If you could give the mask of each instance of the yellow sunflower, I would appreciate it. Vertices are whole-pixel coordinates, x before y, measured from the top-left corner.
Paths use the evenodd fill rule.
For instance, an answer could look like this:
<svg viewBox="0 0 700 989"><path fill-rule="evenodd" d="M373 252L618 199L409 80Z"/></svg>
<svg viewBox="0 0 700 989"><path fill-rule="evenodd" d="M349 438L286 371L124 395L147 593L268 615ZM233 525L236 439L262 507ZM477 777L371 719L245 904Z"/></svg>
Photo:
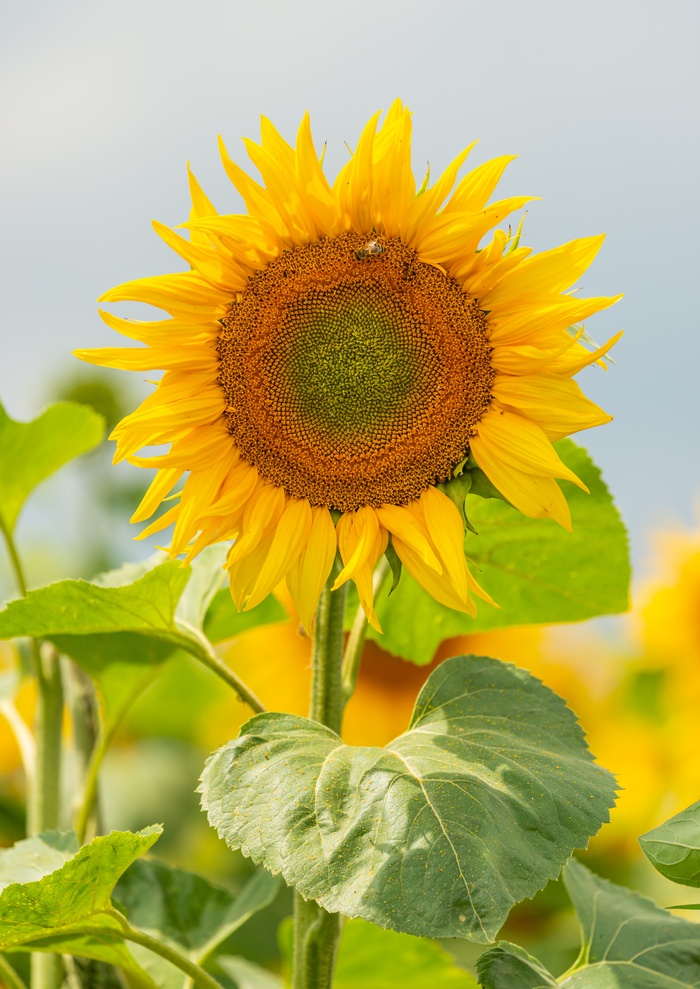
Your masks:
<svg viewBox="0 0 700 989"><path fill-rule="evenodd" d="M155 231L191 266L188 271L127 282L103 295L101 302L137 301L158 307L170 315L163 321L141 322L102 312L106 324L146 347L77 351L80 358L104 366L165 371L153 394L115 428L116 457L158 471L132 521L149 518L186 473L187 477L171 508L142 533L142 537L174 524L171 553L190 559L211 542L234 540L227 558L232 594L238 608L253 608L284 578L307 629L338 550L344 565L334 587L352 579L373 625L372 571L391 540L398 557L417 581L442 604L474 614L473 593L489 600L469 571L464 553L464 519L444 488L469 455L506 500L529 517L550 516L569 528L569 510L556 478L582 483L560 460L550 442L574 431L608 422L610 417L584 396L571 376L604 355L617 338L591 353L567 329L617 300L606 297L583 299L567 293L595 257L603 237L584 238L536 256L501 229L480 249L484 236L533 197L514 197L486 205L511 157L495 158L457 179L471 146L459 154L434 184L417 187L411 168L411 115L397 100L380 128L375 114L333 185L325 177L305 114L292 148L264 117L260 144L245 140L249 157L263 178L259 185L221 150L225 171L245 202L247 215L218 214L190 172L191 206L188 240L158 222ZM155 444L172 444L166 454L144 458L138 451Z"/></svg>

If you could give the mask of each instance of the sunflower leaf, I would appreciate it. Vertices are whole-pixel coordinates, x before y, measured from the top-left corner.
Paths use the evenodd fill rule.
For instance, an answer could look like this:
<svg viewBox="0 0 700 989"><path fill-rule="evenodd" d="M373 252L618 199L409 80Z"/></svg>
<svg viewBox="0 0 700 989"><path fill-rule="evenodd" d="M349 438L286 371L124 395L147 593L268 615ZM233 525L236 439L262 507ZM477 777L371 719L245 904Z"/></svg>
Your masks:
<svg viewBox="0 0 700 989"><path fill-rule="evenodd" d="M157 673L161 664L178 650L192 651L192 640L183 621L200 630L202 622L214 641L253 626L285 618L283 610L277 601L270 598L248 613L237 613L227 589L218 590L223 576L221 547L211 547L189 566L164 559L162 552L146 561L100 575L94 581L64 580L30 591L25 598L10 601L0 615L0 638L30 636L48 639L83 667L98 683L109 723L114 722Z"/></svg>
<svg viewBox="0 0 700 989"><path fill-rule="evenodd" d="M104 436L105 426L103 418L89 407L70 402L61 402L50 406L31 422L25 423L11 419L0 404L0 527L11 534L25 502L35 487L69 461L89 451L99 444Z"/></svg>
<svg viewBox="0 0 700 989"><path fill-rule="evenodd" d="M562 459L590 488L590 495L568 482L561 482L571 509L574 531L569 533L551 519L529 519L501 500L473 496L478 486L473 483L466 502L470 521L479 536L467 535L466 547L472 570L482 586L500 606L497 610L479 601L476 619L438 604L406 572L390 601L381 594L375 608L384 633L369 629L367 634L389 652L423 666L431 661L439 644L448 638L499 628L532 624L574 622L600 615L627 611L630 571L626 531L597 468L583 450L567 439L554 445Z"/></svg>
<svg viewBox="0 0 700 989"><path fill-rule="evenodd" d="M693 887L700 887L700 800L654 829L641 836L639 840L640 845L654 867L663 875L674 882Z"/></svg>
<svg viewBox="0 0 700 989"><path fill-rule="evenodd" d="M644 989L670 989L674 987L696 988L700 974L700 925L675 917L643 896L596 876L573 859L564 870L563 879L577 914L583 937L581 959L585 959L586 965L574 970L561 984L567 989L606 989L610 986L624 984Z"/></svg>
<svg viewBox="0 0 700 989"><path fill-rule="evenodd" d="M9 880L38 876L34 881L10 882L0 893L0 951L47 951L72 954L112 964L122 969L133 989L156 989L156 984L137 962L120 936L119 922L110 914L112 890L124 871L156 841L162 830L157 825L136 833L116 832L100 837L77 851L70 836L51 833L24 841L5 851L0 851L0 870Z"/></svg>
<svg viewBox="0 0 700 989"><path fill-rule="evenodd" d="M574 716L560 698L525 671L489 658L460 656L442 663L430 676L418 699L409 730L384 748L346 746L333 731L307 719L285 714L261 714L244 724L240 736L211 756L200 787L209 820L223 839L328 909L410 934L491 941L514 903L530 896L554 876L574 848L584 845L606 820L614 799L614 779L594 764Z"/></svg>
<svg viewBox="0 0 700 989"><path fill-rule="evenodd" d="M583 943L579 957L573 968L557 980L535 959L518 946L503 942L487 950L478 960L477 968L482 989L608 989L623 985L643 989L696 989L700 972L700 926L672 915L637 893L596 876L573 859L564 869L563 879L579 919Z"/></svg>
<svg viewBox="0 0 700 989"><path fill-rule="evenodd" d="M235 896L198 875L151 860L137 860L122 877L114 890L114 900L131 924L175 948L200 965L210 957L228 936L244 924L252 915L270 904L279 891L280 880L261 869L256 873L239 894ZM182 974L167 962L146 950L134 945L130 950L162 989L182 989Z"/></svg>

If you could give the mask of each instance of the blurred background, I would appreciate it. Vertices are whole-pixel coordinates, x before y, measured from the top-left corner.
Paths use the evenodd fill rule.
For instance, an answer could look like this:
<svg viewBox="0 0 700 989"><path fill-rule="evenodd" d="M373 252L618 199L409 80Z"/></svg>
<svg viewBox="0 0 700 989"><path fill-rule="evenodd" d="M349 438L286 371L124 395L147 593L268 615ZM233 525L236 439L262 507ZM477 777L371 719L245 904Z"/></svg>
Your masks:
<svg viewBox="0 0 700 989"><path fill-rule="evenodd" d="M700 346L694 295L698 260L698 4L690 0L497 1L443 0L435 15L413 0L244 4L202 0L196 7L181 0L66 1L59 5L28 0L5 14L0 46L0 126L4 139L0 188L0 400L15 419L31 419L48 401L68 397L94 405L113 426L150 388L136 376L84 367L71 357L72 349L119 343L97 317L95 298L123 280L179 269L179 262L149 228L152 217L174 226L188 217L186 160L221 213L243 208L217 160L216 135L221 132L233 157L244 165L241 136L257 137L261 111L291 140L304 110L310 109L317 148L328 141L326 171L334 175L370 114L400 96L414 111L414 170L439 172L463 146L480 137L471 166L501 153L519 153L499 188L499 195L537 194L525 221L524 242L543 251L575 237L606 231L608 241L581 285L584 295L626 293L622 302L586 325L598 343L625 327L610 370L586 369L579 378L587 394L616 416L612 425L578 437L599 464L628 525L637 572L631 616L565 629L518 630L444 643L435 661L459 651L480 651L525 665L568 700L589 734L592 750L625 787L612 821L590 847L593 866L668 903L682 895L646 865L635 837L700 797L700 533L694 526L700 474L697 446ZM165 820L159 855L234 885L242 881L246 863L227 853L199 813L194 789L205 755L234 734L246 713L207 673L178 658L134 707L109 758L102 803L109 827L134 828ZM128 520L149 480L147 472L111 463L108 443L40 487L20 522L17 537L33 585L63 576L85 576L149 554L153 543L134 543ZM223 650L269 706L305 713L309 646L290 621L246 633ZM365 658L362 684L348 712L347 740L381 744L403 729L426 670L404 664L371 645ZM557 967L571 960L578 934L556 886L515 911L504 934ZM23 834L22 771L14 736L0 717L0 842L7 844ZM261 960L276 964L275 923L289 908L282 901L242 934ZM6 560L0 552L0 594L15 594ZM33 688L26 682L17 701L23 716L31 718ZM0 642L0 666L16 663L12 648ZM122 314L143 316L136 305Z"/></svg>

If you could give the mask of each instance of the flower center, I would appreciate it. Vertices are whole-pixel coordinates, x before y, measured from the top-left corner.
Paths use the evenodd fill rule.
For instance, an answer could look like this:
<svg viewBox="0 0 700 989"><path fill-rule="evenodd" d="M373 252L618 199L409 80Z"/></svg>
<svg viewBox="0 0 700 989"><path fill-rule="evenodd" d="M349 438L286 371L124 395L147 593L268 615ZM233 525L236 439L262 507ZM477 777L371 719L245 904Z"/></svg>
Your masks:
<svg viewBox="0 0 700 989"><path fill-rule="evenodd" d="M471 433L490 403L493 378L484 315L462 289L437 268L418 261L415 251L390 238L378 242L350 233L285 253L251 278L248 286L223 320L219 339L220 381L227 403L226 423L243 456L257 467L261 477L284 488L289 495L308 499L311 503L346 511L365 505L404 504L435 482L448 480L455 465L465 456Z"/></svg>

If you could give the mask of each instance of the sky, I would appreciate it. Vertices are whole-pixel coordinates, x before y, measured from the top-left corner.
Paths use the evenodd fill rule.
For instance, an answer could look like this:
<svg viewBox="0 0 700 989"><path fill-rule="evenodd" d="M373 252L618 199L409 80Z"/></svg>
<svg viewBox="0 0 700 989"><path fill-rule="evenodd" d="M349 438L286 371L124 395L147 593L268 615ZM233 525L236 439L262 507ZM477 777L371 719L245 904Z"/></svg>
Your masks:
<svg viewBox="0 0 700 989"><path fill-rule="evenodd" d="M334 175L370 115L400 97L414 112L414 171L422 176L428 161L434 175L476 137L481 141L470 157L471 167L496 155L518 153L499 189L499 196L525 194L543 197L528 208L523 241L539 252L576 237L607 232L602 252L581 283L583 295L626 293L621 303L586 324L599 343L624 327L611 370L587 369L578 378L587 394L615 416L613 424L578 436L602 469L631 532L635 560L643 565L651 529L694 521L700 494L698 445L700 341L695 295L698 266L698 58L700 7L696 0L554 0L420 3L409 0L238 3L135 0L48 3L26 0L5 14L0 46L0 132L4 148L0 164L0 301L0 398L13 418L31 419L45 403L53 383L74 366L73 349L121 342L97 317L95 299L108 288L128 279L178 270L177 260L149 227L152 217L172 226L188 219L187 160L221 213L242 208L218 161L216 138L221 132L234 159L245 163L240 136L257 137L262 112L292 141L304 110L309 109L317 147L328 141L326 172ZM50 519L73 490L57 483L39 507ZM25 524L42 527L36 511Z"/></svg>

